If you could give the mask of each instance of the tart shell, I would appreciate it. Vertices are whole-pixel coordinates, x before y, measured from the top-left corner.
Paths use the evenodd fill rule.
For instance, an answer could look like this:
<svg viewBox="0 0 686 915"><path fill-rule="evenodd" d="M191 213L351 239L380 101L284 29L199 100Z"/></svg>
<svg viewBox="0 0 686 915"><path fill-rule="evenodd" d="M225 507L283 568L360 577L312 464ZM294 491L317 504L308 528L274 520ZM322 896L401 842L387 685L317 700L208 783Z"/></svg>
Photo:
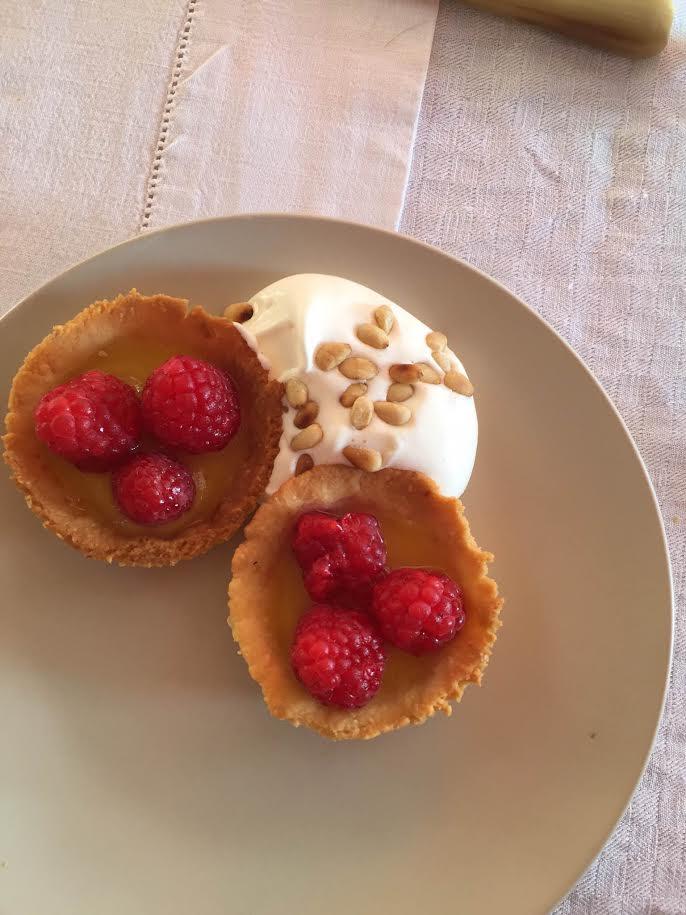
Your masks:
<svg viewBox="0 0 686 915"><path fill-rule="evenodd" d="M245 540L234 555L229 592L229 624L252 676L260 685L270 713L297 726L304 725L332 739L368 738L410 724L421 723L438 711L451 715L451 700L459 700L468 683L480 684L500 623L499 616L502 602L495 582L487 574L492 555L478 547L472 535L460 500L443 497L432 480L422 474L393 468L371 473L338 465L319 466L286 482L257 512L245 530ZM441 564L442 570L458 581L464 591L467 622L455 639L436 653L407 661L411 674L404 682L383 683L379 692L365 707L352 711L323 706L305 691L290 669L289 650L275 617L271 582L285 551L290 550L291 528L299 515L309 510L340 511L359 510L393 516L439 534L449 560Z"/></svg>
<svg viewBox="0 0 686 915"><path fill-rule="evenodd" d="M169 566L204 553L214 545L230 539L256 505L267 484L278 449L282 425L282 384L271 380L255 354L232 323L196 307L189 310L188 301L163 295L143 296L134 290L111 301L96 301L65 324L57 327L29 353L13 380L5 424L4 457L30 508L50 531L88 557L133 566ZM219 503L210 516L167 538L147 534L137 536L122 532L89 512L60 482L50 468L43 445L36 439L33 414L42 394L83 370L82 364L114 341L131 336L188 349L231 373L243 397L242 422L249 424L252 461L240 469L228 495Z"/></svg>

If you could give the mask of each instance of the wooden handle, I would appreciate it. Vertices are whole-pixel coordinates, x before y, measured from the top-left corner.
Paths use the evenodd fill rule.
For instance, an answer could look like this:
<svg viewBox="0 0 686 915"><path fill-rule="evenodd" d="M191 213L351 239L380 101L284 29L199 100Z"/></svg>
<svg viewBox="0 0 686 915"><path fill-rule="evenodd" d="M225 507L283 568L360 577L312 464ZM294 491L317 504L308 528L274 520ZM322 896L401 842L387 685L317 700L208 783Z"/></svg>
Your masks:
<svg viewBox="0 0 686 915"><path fill-rule="evenodd" d="M464 0L471 6L551 29L592 45L631 57L648 57L658 53L666 46L674 14L672 0L520 0Z"/></svg>

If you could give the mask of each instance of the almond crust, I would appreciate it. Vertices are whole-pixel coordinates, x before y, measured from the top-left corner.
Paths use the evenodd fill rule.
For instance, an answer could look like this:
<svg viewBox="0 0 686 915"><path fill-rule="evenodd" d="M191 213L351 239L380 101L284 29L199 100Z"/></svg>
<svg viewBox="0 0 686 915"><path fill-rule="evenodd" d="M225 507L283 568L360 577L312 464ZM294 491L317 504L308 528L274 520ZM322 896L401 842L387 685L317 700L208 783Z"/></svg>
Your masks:
<svg viewBox="0 0 686 915"><path fill-rule="evenodd" d="M297 726L304 725L332 739L368 738L410 724L419 724L439 711L451 715L451 700L460 700L467 683L480 684L497 632L502 601L495 582L486 575L493 555L480 549L470 532L461 501L443 497L432 480L420 473L388 468L373 474L340 465L319 466L286 482L257 512L245 531L245 540L234 555L229 592L229 624L252 676L260 685L270 713ZM302 512L317 509L335 511L352 509L388 515L439 531L451 561L441 568L462 585L468 620L456 638L434 655L425 655L420 661L414 660L414 676L408 682L385 684L368 705L355 711L325 707L308 695L291 671L287 647L278 639L270 607L271 576L289 543L292 525Z"/></svg>
<svg viewBox="0 0 686 915"><path fill-rule="evenodd" d="M130 566L169 566L204 553L213 546L230 539L256 505L267 484L278 449L282 425L281 384L270 379L253 351L230 321L211 315L199 306L189 310L187 301L162 295L143 296L134 290L113 300L96 301L65 324L58 326L28 354L13 381L5 424L4 457L31 510L39 517L44 526L88 557ZM43 394L76 373L84 362L113 341L131 335L194 349L209 361L230 371L249 406L243 412L243 422L249 423L253 461L242 468L232 482L231 491L208 518L198 521L169 538L127 535L86 512L60 483L45 460L45 452L34 433L34 410Z"/></svg>

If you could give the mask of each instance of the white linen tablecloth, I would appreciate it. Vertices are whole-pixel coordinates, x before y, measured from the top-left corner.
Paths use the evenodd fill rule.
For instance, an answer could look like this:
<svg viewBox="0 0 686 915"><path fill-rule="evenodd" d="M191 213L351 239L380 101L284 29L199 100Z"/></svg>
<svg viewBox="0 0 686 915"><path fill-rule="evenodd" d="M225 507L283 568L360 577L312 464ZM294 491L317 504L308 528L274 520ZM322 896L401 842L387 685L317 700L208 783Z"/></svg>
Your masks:
<svg viewBox="0 0 686 915"><path fill-rule="evenodd" d="M401 209L439 0L51 0L2 0L0 7L0 313L51 276L70 265L140 231L198 217L261 210L323 213L393 227Z"/></svg>
<svg viewBox="0 0 686 915"><path fill-rule="evenodd" d="M686 13L681 2L672 44L656 61L630 62L444 1L436 24L437 0L3 0L0 16L0 313L59 270L137 232L201 216L260 210L321 212L402 229L464 258L512 288L549 320L588 363L618 406L648 466L661 502L673 559L677 613L674 668L664 721L638 793L602 855L558 909L559 915L682 915L686 910L686 662L684 579L686 551ZM429 69L404 212L403 205L427 63Z"/></svg>
<svg viewBox="0 0 686 915"><path fill-rule="evenodd" d="M686 911L686 463L686 7L681 2L671 43L662 56L650 61L629 61L449 3L441 5L425 92L402 230L462 257L509 287L548 320L584 359L618 407L648 467L660 501L673 563L676 621L673 671L664 715L653 754L631 805L599 858L559 908L556 915L684 915Z"/></svg>

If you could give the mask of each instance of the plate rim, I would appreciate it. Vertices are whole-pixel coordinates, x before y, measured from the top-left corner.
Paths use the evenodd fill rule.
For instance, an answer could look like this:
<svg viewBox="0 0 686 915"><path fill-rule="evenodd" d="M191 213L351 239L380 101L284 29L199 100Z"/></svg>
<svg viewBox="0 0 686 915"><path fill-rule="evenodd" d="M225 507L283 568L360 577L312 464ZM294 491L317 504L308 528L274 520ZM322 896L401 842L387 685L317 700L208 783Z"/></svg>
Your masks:
<svg viewBox="0 0 686 915"><path fill-rule="evenodd" d="M461 258L422 240L401 232L356 221L326 215L261 211L207 217L174 223L135 235L106 247L54 274L10 307L0 318L0 333L9 318L59 280L114 251L141 243L149 238L191 229L195 226L242 222L298 222L319 223L352 229L398 240L423 249L432 255L441 257L478 276L480 281L493 286L535 319L572 358L601 396L620 428L640 471L648 492L660 535L658 545L664 565L668 595L669 641L667 660L659 706L650 741L632 787L622 807L607 833L593 849L573 879L553 902L551 909L557 906L574 888L582 877L597 859L615 832L618 824L626 812L644 775L655 746L659 728L663 718L674 658L674 630L675 626L674 583L668 542L660 505L648 470L630 431L614 403L592 371L576 351L545 318L502 283Z"/></svg>

